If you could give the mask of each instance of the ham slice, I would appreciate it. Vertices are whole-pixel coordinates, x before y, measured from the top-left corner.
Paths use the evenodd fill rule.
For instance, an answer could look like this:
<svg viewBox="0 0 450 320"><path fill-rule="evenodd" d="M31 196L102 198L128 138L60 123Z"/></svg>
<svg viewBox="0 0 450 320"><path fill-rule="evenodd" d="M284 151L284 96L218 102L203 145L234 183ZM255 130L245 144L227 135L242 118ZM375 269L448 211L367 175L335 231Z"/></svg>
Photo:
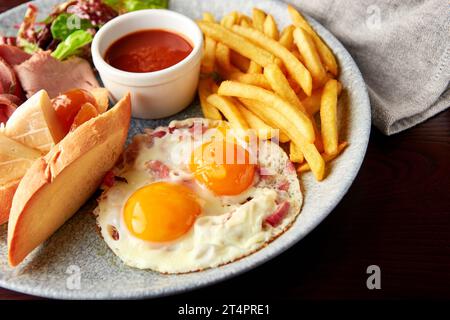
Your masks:
<svg viewBox="0 0 450 320"><path fill-rule="evenodd" d="M9 118L13 113L21 102L19 98L13 95L9 94L0 94L0 125L1 123L5 124Z"/></svg>
<svg viewBox="0 0 450 320"><path fill-rule="evenodd" d="M161 179L166 178L169 176L169 172L170 170L165 164L158 160L150 160L145 163L145 167L154 175L158 178Z"/></svg>
<svg viewBox="0 0 450 320"><path fill-rule="evenodd" d="M17 79L13 69L12 68L5 60L0 57L0 94L13 94L17 96L20 96L20 85L18 85Z"/></svg>
<svg viewBox="0 0 450 320"><path fill-rule="evenodd" d="M0 57L10 65L13 66L20 64L27 60L32 56L15 46L9 45L2 44L4 45L0 45Z"/></svg>
<svg viewBox="0 0 450 320"><path fill-rule="evenodd" d="M71 89L76 88L90 90L99 86L92 69L90 65L86 60L76 57L71 58L65 61L60 61L52 57L48 51L35 53L32 57L21 64L14 67L17 75L28 98L41 89L45 89L50 97L53 98Z"/></svg>
<svg viewBox="0 0 450 320"><path fill-rule="evenodd" d="M274 212L265 219L265 222L269 224L273 227L276 227L283 219L287 214L289 210L291 204L287 201L285 201L278 205L278 206Z"/></svg>
<svg viewBox="0 0 450 320"><path fill-rule="evenodd" d="M24 59L28 59L29 55L15 47L7 45L0 45L0 123L5 123L20 104L21 104L23 96L22 90L12 66L16 63L20 63Z"/></svg>

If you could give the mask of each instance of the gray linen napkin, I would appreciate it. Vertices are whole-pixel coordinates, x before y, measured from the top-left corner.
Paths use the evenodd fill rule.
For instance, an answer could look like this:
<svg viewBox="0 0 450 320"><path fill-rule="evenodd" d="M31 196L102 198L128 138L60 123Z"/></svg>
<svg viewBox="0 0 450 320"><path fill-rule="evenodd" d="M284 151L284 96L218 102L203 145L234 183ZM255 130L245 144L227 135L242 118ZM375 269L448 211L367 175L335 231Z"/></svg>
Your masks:
<svg viewBox="0 0 450 320"><path fill-rule="evenodd" d="M288 1L317 20L327 28L341 41L351 54L360 68L368 88L372 107L373 124L384 133L390 135L402 131L422 122L450 106L450 92L449 88L450 74L450 3L446 0L359 0L348 1L330 0L292 0Z"/></svg>

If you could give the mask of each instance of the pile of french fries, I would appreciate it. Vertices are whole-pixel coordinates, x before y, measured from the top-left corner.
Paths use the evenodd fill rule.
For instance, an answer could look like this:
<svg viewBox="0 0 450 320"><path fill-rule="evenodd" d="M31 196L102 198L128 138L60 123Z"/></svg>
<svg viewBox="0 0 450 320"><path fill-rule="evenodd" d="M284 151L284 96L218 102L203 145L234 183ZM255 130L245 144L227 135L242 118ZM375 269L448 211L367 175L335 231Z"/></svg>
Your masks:
<svg viewBox="0 0 450 320"><path fill-rule="evenodd" d="M215 17L209 13L204 13L202 20L197 22L205 36L202 70L198 91L203 113L206 118L219 120L225 117L231 127L240 130L254 129L260 139L272 139L275 133L278 128L280 142L289 144L289 156L291 161L298 164L297 168L298 172L312 171L317 180L324 180L326 173L326 164L340 154L347 145L347 141L339 142L337 109L339 97L342 87L338 79L338 66L335 57L329 48L300 13L293 7L289 5L288 10L293 22L280 33L273 17L260 9L254 8L251 17L235 11L224 16L220 22L216 22Z"/></svg>

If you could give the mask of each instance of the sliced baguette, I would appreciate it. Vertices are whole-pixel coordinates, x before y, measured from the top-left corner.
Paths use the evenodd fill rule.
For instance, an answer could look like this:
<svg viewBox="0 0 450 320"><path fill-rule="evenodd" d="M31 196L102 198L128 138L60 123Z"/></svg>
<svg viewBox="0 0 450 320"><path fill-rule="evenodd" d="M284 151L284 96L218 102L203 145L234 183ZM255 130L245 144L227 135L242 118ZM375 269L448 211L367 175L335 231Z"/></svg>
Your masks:
<svg viewBox="0 0 450 320"><path fill-rule="evenodd" d="M8 221L10 211L13 197L18 186L20 181L20 179L18 180L9 182L9 183L1 185L0 188L0 226Z"/></svg>
<svg viewBox="0 0 450 320"><path fill-rule="evenodd" d="M16 180L22 177L31 165L33 161L42 155L38 150L30 148L0 133L0 186L12 180Z"/></svg>
<svg viewBox="0 0 450 320"><path fill-rule="evenodd" d="M131 112L130 97L128 93L117 105L108 111L86 122L69 134L45 156L37 159L21 181L14 196L10 214L10 219L8 227L8 258L10 266L16 266L34 249L47 239L80 208L99 186L105 173L113 167L123 150L129 127Z"/></svg>
<svg viewBox="0 0 450 320"><path fill-rule="evenodd" d="M106 88L98 87L100 88L95 88L90 90L90 92L94 97L97 103L99 113L103 113L108 109L109 103L109 94L107 89Z"/></svg>
<svg viewBox="0 0 450 320"><path fill-rule="evenodd" d="M20 180L25 174L28 169L32 164L34 160L41 156L40 152L34 149L28 147L0 133L0 225L7 222L14 193Z"/></svg>
<svg viewBox="0 0 450 320"><path fill-rule="evenodd" d="M64 136L61 125L57 118L56 112L52 106L51 101L45 90L41 90L32 96L17 109L8 120L3 131L7 136L41 152L46 153L52 148L54 144L60 141Z"/></svg>

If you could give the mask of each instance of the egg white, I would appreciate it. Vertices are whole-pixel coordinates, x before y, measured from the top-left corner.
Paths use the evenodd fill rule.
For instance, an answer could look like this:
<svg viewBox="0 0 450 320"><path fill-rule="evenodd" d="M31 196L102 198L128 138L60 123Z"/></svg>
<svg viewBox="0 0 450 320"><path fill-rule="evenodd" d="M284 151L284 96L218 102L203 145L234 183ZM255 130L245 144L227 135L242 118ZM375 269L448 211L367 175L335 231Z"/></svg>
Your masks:
<svg viewBox="0 0 450 320"><path fill-rule="evenodd" d="M267 178L256 175L252 186L238 196L218 196L195 180L188 167L192 150L212 137L217 131L215 127L216 122L202 120L203 125L208 127L200 140L189 128L194 120L190 119L182 122L174 122L169 126L178 128L171 133L165 127L154 130L164 130L168 133L163 138L154 138L151 145L146 144L144 139L135 142L136 156L134 160L117 170L117 174L126 179L126 182L116 182L114 186L106 190L100 198L95 212L102 236L109 247L126 265L142 269L150 269L165 273L182 273L200 270L225 264L247 255L259 249L283 232L294 220L299 213L302 202L302 196L296 173L289 168L290 162L282 149L268 141L259 142L261 146L270 146L270 148L260 148L258 155L258 166L274 174ZM145 163L150 160L159 160L169 167L169 176L162 180L173 183L193 182L188 184L197 195L202 211L189 231L181 237L170 242L160 243L144 241L132 235L128 230L123 219L123 207L130 196L139 188L161 180L145 168ZM275 228L264 223L265 218L273 213L280 202L285 200L290 202L290 208L285 218ZM290 184L288 190L281 190L277 187L286 181ZM118 238L112 235L115 228ZM244 147L246 142L239 140Z"/></svg>

